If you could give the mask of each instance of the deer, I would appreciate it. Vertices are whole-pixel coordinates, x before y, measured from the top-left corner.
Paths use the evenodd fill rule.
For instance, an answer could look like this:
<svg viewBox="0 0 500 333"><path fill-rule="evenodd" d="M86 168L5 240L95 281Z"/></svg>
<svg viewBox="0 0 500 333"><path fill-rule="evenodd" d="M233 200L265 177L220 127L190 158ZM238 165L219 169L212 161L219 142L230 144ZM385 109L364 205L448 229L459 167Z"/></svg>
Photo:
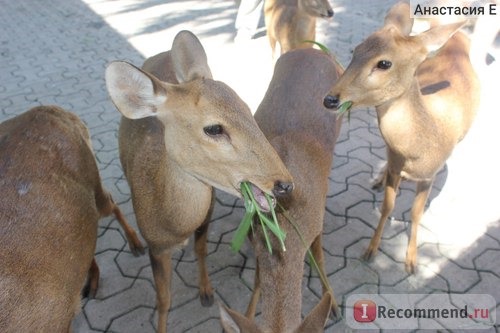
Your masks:
<svg viewBox="0 0 500 333"><path fill-rule="evenodd" d="M316 35L316 18L330 18L334 15L334 11L327 0L266 0L264 4L264 15L268 38L271 46L273 59L293 49L300 48L312 48ZM276 48L277 43L281 52L277 55Z"/></svg>
<svg viewBox="0 0 500 333"><path fill-rule="evenodd" d="M282 252L278 242L274 244L272 254L268 251L261 233L256 232L251 238L256 258L256 267L253 292L245 316L224 306L220 307L222 324L227 332L247 332L300 333L323 332L329 313L339 314L338 307L329 284L322 280L323 298L301 323L302 284L305 258L309 247L318 264L321 276L326 277L322 244L322 235L326 198L333 159L335 144L340 132L342 118L327 112L322 102L325 95L343 71L339 64L329 55L315 49L299 49L290 51L279 58L276 64L274 74L265 96L254 116L259 126L277 152L294 179L294 190L290 194L278 198L279 206L276 213L280 226L286 233L285 245L286 251ZM260 296L262 300L261 309L262 317L261 328L253 321Z"/></svg>
<svg viewBox="0 0 500 333"><path fill-rule="evenodd" d="M264 194L269 194L274 198L292 191L293 187L292 177L277 154L258 127L248 107L230 87L213 79L204 49L198 38L191 31L181 31L175 37L170 50L146 59L141 69L125 62L111 62L106 69L106 84L111 99L122 115L119 131L120 160L127 180L130 186L133 205L139 229L148 245L150 258L157 294L158 332L166 332L168 310L170 306L171 257L172 251L185 243L191 235L195 234L195 253L198 261L200 301L203 306L211 306L213 302L213 291L205 264L207 230L214 202L214 187L241 198L240 186L241 182L250 182L256 199L264 211L271 209Z"/></svg>
<svg viewBox="0 0 500 333"><path fill-rule="evenodd" d="M400 2L390 9L385 18L384 26L355 48L351 62L343 74L324 99L325 106L330 109L337 109L346 102L352 102L351 107L375 106L380 131L387 147L387 161L383 177L384 195L379 223L363 256L364 260L371 260L378 251L385 222L394 208L397 191L402 178L416 182L416 193L411 212L411 232L407 249L405 264L406 271L411 274L416 273L417 257L417 232L433 182L437 173L445 164L457 143L465 136L473 121L479 102L479 82L469 59L469 39L459 30L463 22L437 26L414 36L409 35L413 26L408 3Z"/></svg>
<svg viewBox="0 0 500 333"><path fill-rule="evenodd" d="M124 228L132 251L136 254L144 249L133 229L129 226L109 193L103 188L94 156L88 131L83 123L76 115L56 106L40 106L31 109L0 124L0 221L1 228L0 239L2 250L0 254L0 331L5 332L70 332L72 319L80 309L81 294L88 276L89 280L88 291L95 294L99 277L99 270L94 258L99 218L114 214Z"/></svg>

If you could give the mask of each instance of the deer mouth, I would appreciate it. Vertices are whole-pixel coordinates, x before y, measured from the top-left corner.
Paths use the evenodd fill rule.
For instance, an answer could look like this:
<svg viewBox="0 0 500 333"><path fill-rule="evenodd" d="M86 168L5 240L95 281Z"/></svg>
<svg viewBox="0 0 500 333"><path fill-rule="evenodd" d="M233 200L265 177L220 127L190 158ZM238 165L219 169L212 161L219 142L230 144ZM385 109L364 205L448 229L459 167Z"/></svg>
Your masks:
<svg viewBox="0 0 500 333"><path fill-rule="evenodd" d="M270 195L266 195L264 191L252 183L247 182L253 198L248 198L249 203L245 202L245 207L248 204L253 204L254 201L262 212L270 212L272 208L274 208L276 204L276 200L274 196ZM245 200L247 200L247 196L244 195Z"/></svg>

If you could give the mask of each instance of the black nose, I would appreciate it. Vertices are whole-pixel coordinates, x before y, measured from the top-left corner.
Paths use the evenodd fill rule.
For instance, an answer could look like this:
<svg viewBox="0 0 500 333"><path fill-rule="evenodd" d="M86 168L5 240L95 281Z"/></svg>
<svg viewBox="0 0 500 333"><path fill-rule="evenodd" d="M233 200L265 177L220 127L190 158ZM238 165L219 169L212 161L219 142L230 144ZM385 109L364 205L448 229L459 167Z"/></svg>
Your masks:
<svg viewBox="0 0 500 333"><path fill-rule="evenodd" d="M335 12L331 9L329 9L328 12L328 17L333 17L334 13Z"/></svg>
<svg viewBox="0 0 500 333"><path fill-rule="evenodd" d="M292 191L294 186L292 182L285 182L277 181L274 186L273 193L276 196L284 195L291 192Z"/></svg>
<svg viewBox="0 0 500 333"><path fill-rule="evenodd" d="M338 95L336 96L328 95L324 98L324 102L323 103L326 108L331 109L336 109L338 108L340 103L340 99Z"/></svg>

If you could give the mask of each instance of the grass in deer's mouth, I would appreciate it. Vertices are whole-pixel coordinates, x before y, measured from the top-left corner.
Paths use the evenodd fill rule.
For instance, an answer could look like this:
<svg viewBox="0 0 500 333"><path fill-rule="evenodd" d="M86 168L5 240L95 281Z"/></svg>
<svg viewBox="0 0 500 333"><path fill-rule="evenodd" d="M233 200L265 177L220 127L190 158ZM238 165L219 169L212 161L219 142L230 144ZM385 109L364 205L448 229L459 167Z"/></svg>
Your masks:
<svg viewBox="0 0 500 333"><path fill-rule="evenodd" d="M339 107L336 113L338 117L342 116L344 113L348 112L348 117L348 121L350 121L350 112L347 111L349 111L353 103L351 101L347 101L343 103L342 103Z"/></svg>
<svg viewBox="0 0 500 333"><path fill-rule="evenodd" d="M262 211L258 204L251 187L252 185L248 182L242 182L240 186L241 192L243 196L246 212L235 234L231 243L231 248L235 251L239 251L247 235L251 228L253 229L253 219L256 214L261 225L266 243L269 252L272 253L272 247L268 232L270 232L276 236L280 243L282 251L286 251L284 241L286 236L284 232L279 226L275 211L272 197L264 192L264 195L269 205L271 213L271 217Z"/></svg>

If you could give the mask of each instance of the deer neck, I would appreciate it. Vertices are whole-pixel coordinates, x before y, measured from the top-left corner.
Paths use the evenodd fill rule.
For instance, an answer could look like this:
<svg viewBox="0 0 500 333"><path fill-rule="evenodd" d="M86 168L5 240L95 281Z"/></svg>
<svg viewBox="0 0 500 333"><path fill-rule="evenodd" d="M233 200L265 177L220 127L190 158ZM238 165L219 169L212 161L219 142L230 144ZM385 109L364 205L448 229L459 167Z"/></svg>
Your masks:
<svg viewBox="0 0 500 333"><path fill-rule="evenodd" d="M429 141L430 137L422 138L423 133L433 136L439 134L436 121L426 107L420 89L419 83L415 78L408 88L403 94L376 107L378 120L381 133L389 148L403 153L408 150L414 149L419 146L425 141Z"/></svg>
<svg viewBox="0 0 500 333"><path fill-rule="evenodd" d="M263 318L262 325L264 332L293 332L295 328L300 325L302 296L302 276L304 268L304 261L305 251L298 238L291 242L289 238L296 238L292 231L287 233L287 239L286 243L295 244L295 246L288 246L286 252L277 252L272 255L268 253L264 245L260 243L261 249L258 257L260 268L261 289L267 291L261 295L262 299L261 309Z"/></svg>

